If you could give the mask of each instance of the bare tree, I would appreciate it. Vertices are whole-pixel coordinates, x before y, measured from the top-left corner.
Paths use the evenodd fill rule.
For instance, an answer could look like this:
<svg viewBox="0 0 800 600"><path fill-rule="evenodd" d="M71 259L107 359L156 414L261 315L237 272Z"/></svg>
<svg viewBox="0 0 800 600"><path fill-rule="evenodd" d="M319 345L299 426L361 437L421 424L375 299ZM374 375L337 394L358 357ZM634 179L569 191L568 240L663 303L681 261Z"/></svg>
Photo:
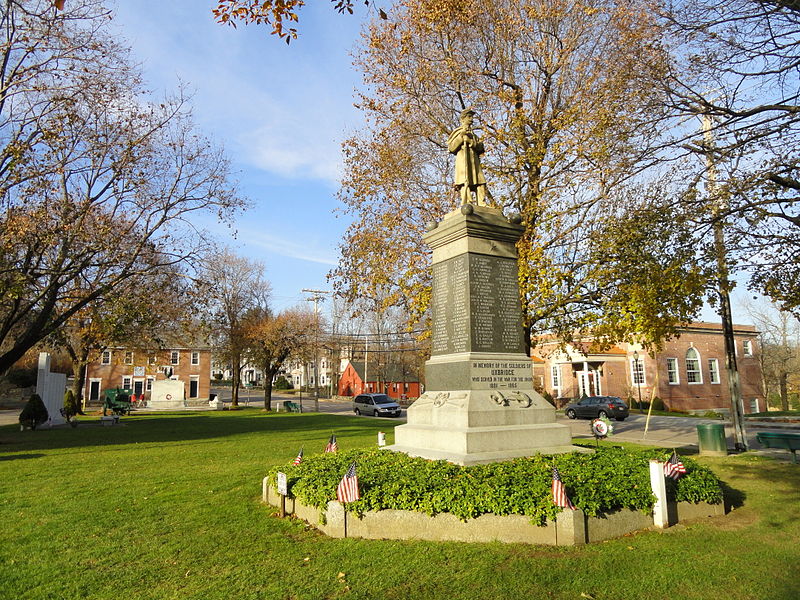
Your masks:
<svg viewBox="0 0 800 600"><path fill-rule="evenodd" d="M750 303L746 308L760 333L761 349L760 355L764 380L764 393L768 401L774 389L777 388L782 410L786 411L790 410L790 394L800 392L800 382L797 377L800 366L800 321L790 313L781 310L775 303L765 306L756 306Z"/></svg>
<svg viewBox="0 0 800 600"><path fill-rule="evenodd" d="M208 304L207 308L217 360L229 364L232 375L232 406L237 407L241 375L248 343L246 332L246 319L249 314L260 311L260 314L269 314L269 298L271 291L270 283L264 277L264 267L261 263L236 255L230 248L225 248L208 257L201 276L204 280Z"/></svg>
<svg viewBox="0 0 800 600"><path fill-rule="evenodd" d="M138 70L131 64L126 51L106 32L108 16L95 0L76 0L59 12L48 2L21 2L10 0L3 3L0 60L2 83L0 95L0 347L0 372L4 372L31 347L64 325L86 307L108 296L116 288L154 268L194 263L204 245L203 234L191 223L197 215L212 213L226 219L243 204L230 180L229 164L223 153L195 131L186 99L180 95L157 102L148 102Z"/></svg>

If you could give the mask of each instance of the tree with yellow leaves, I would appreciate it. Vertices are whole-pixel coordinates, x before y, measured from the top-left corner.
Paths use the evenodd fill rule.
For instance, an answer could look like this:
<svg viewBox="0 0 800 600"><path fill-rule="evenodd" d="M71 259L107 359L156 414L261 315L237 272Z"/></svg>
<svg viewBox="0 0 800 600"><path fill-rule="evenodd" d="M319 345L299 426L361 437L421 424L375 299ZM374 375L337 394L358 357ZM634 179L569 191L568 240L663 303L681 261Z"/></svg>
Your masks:
<svg viewBox="0 0 800 600"><path fill-rule="evenodd" d="M342 244L340 266L331 274L338 292L349 298L382 297L387 305L402 305L419 319L429 303L428 256L421 239L427 223L437 220L460 203L452 188L452 161L445 145L462 109L473 108L485 147L483 167L495 207L521 214L527 230L518 246L520 258L520 287L528 331L557 330L565 333L597 325L604 316L603 291L594 275L599 257L591 252L591 242L602 221L618 215L631 183L658 159L660 133L656 125L664 110L651 82L670 59L661 48L662 31L646 2L613 3L530 0L402 0L385 20L377 18L371 25L355 58L367 85L358 102L367 119L366 129L345 143L345 175L340 197L353 222ZM663 317L676 323L686 318L685 310L673 315L667 307Z"/></svg>

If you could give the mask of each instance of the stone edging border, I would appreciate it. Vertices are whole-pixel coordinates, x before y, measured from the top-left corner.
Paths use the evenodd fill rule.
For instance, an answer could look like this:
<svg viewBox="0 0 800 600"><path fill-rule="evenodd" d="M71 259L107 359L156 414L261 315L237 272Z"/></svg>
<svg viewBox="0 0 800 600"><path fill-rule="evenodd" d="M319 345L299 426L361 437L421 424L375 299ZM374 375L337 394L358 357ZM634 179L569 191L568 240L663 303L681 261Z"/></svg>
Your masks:
<svg viewBox="0 0 800 600"><path fill-rule="evenodd" d="M488 542L522 543L563 546L584 544L619 537L629 533L654 527L653 516L641 512L624 509L598 517L588 517L581 511L563 511L556 519L541 527L531 524L527 516L521 515L502 516L487 514L464 522L448 512L431 516L418 512L398 510L370 511L359 518L352 514L345 515L343 507L338 501L330 501L324 511L305 504L288 495L285 501L286 512L307 522L329 536L334 538L351 537L370 539L409 539L437 541ZM726 514L723 504L693 503L672 503L668 508L670 525L686 520ZM280 507L280 495L263 479L262 486L262 502Z"/></svg>

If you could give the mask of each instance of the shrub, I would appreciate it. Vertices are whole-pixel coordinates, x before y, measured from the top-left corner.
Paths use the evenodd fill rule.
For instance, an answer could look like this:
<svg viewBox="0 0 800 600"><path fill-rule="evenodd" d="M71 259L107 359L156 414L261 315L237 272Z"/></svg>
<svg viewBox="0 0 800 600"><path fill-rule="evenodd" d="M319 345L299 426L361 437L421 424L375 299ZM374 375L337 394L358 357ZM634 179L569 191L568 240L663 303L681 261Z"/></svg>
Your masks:
<svg viewBox="0 0 800 600"><path fill-rule="evenodd" d="M37 426L47 421L49 417L48 412L41 398L38 394L32 394L18 417L21 424L35 430Z"/></svg>
<svg viewBox="0 0 800 600"><path fill-rule="evenodd" d="M223 374L221 373L215 373L214 375L214 379L217 381L221 381L223 378Z"/></svg>
<svg viewBox="0 0 800 600"><path fill-rule="evenodd" d="M653 400L653 410L662 411L666 410L665 407L663 400L660 397L656 396Z"/></svg>
<svg viewBox="0 0 800 600"><path fill-rule="evenodd" d="M292 385L289 382L284 376L278 377L273 386L276 390L286 390L291 389Z"/></svg>
<svg viewBox="0 0 800 600"><path fill-rule="evenodd" d="M70 389L66 391L64 398L64 406L61 413L69 423L73 417L79 413L79 407L73 391Z"/></svg>
<svg viewBox="0 0 800 600"><path fill-rule="evenodd" d="M346 506L346 510L361 514L367 511L390 509L417 511L432 515L445 512L466 520L488 513L500 515L519 514L528 516L533 524L543 525L560 511L551 501L552 465L557 465L571 500L588 515L594 516L621 508L650 512L655 500L650 488L649 459L667 460L672 451L649 449L637 452L603 446L592 453L549 456L538 455L499 463L466 467L378 450L358 450L309 456L301 464L276 467L268 475L270 483L274 488L278 471L286 472L289 492L306 504L322 509L334 498L337 485L350 463L355 460L357 464L361 499ZM668 483L668 491L673 498L680 501L719 503L722 499L720 482L711 471L688 458L682 458L688 473L676 482Z"/></svg>
<svg viewBox="0 0 800 600"><path fill-rule="evenodd" d="M36 386L37 374L36 369L30 368L13 368L7 372L5 379L13 386L21 388Z"/></svg>

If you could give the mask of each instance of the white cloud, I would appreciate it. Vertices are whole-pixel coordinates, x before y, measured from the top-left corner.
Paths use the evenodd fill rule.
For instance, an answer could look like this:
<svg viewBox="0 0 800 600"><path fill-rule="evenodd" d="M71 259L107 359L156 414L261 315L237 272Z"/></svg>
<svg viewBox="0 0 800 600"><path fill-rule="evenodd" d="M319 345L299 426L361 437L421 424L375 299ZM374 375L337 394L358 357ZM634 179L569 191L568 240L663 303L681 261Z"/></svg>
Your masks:
<svg viewBox="0 0 800 600"><path fill-rule="evenodd" d="M251 252L255 248L262 248L268 252L282 256L329 266L337 266L336 255L332 250L315 247L307 238L300 242L289 240L272 234L239 229L237 237L238 241L247 246Z"/></svg>
<svg viewBox="0 0 800 600"><path fill-rule="evenodd" d="M122 33L134 43L137 56L144 61L148 75L155 85L175 89L178 80L184 81L195 91L192 103L201 127L226 143L228 149L242 164L284 177L318 180L330 187L338 185L341 166L341 141L349 125L359 119L352 105L352 88L356 77L350 68L346 48L352 41L352 32L317 34L313 32L288 46L269 35L264 27L242 27L236 30L213 23L208 10L189 1L179 2L169 12L161 3L145 0L153 9L132 8L124 2L119 8ZM323 6L325 19L338 17L328 6ZM304 10L305 23L311 25L314 15ZM352 30L358 25L356 20L341 21ZM161 15L160 19L147 18L153 14Z"/></svg>

